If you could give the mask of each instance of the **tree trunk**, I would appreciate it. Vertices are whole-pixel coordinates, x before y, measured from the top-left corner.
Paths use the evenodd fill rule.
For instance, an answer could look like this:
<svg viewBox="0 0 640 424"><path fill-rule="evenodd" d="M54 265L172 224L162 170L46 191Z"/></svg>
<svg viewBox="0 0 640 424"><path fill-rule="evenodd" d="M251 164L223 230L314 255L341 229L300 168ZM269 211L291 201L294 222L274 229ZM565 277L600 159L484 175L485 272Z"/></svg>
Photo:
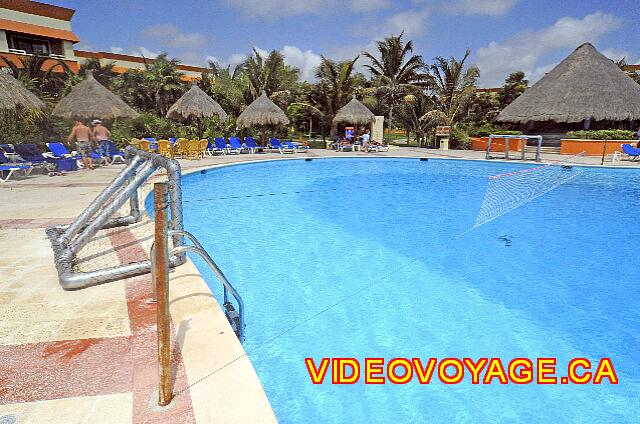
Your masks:
<svg viewBox="0 0 640 424"><path fill-rule="evenodd" d="M391 143L391 133L393 125L393 100L391 103L389 114L388 133L387 140L387 144L390 145Z"/></svg>

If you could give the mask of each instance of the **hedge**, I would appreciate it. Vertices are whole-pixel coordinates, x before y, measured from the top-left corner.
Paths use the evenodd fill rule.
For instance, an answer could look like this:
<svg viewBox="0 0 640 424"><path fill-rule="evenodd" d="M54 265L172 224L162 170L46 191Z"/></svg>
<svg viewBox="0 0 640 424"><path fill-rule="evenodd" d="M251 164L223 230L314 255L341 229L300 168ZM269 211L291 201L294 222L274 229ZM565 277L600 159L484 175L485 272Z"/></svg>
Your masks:
<svg viewBox="0 0 640 424"><path fill-rule="evenodd" d="M634 131L626 130L608 129L610 130L571 131L566 134L565 138L570 139L600 140L626 140L635 139L636 134Z"/></svg>

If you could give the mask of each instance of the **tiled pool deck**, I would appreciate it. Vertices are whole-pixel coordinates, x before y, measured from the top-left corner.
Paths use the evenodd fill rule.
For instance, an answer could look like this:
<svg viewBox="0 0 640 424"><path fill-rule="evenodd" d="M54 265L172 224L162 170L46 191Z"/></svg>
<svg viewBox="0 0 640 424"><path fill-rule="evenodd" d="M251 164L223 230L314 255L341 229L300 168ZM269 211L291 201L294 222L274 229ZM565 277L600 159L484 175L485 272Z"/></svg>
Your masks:
<svg viewBox="0 0 640 424"><path fill-rule="evenodd" d="M251 364L213 297L193 264L189 262L171 273L172 356L174 368L173 389L177 395L169 408L156 407L157 367L155 305L147 303L152 294L150 276L142 276L72 292L62 290L59 284L50 245L44 231L47 226L71 222L117 173L122 164L91 171L81 171L58 177L36 175L0 184L0 331L0 422L14 418L16 423L239 423L268 423L276 421L266 396ZM146 258L153 233L152 223L146 215L141 222L130 227L108 230L92 248L92 258L126 263ZM397 148L380 154L349 153L315 150L294 157L370 156L484 158L482 151L435 151L412 148ZM200 168L239 162L293 157L270 153L255 155L218 156L197 161L181 161L184 174ZM578 163L599 165L600 158L584 157ZM563 160L560 155L543 155L543 161ZM615 166L640 166L627 161L617 162ZM144 187L149 191L153 180Z"/></svg>

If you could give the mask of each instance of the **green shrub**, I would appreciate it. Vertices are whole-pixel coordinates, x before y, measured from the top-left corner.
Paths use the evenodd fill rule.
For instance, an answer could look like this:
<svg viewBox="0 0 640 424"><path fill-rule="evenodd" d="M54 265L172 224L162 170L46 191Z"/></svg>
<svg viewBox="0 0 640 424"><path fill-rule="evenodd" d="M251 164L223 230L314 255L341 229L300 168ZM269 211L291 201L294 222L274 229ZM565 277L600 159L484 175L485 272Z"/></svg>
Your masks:
<svg viewBox="0 0 640 424"><path fill-rule="evenodd" d="M478 127L469 129L468 134L473 137L487 137L492 134L499 135L520 135L523 133L520 131L509 130L490 124L484 124Z"/></svg>
<svg viewBox="0 0 640 424"><path fill-rule="evenodd" d="M635 132L628 130L608 129L610 130L593 130L589 131L585 130L579 131L571 131L566 134L565 138L570 139L602 140L627 140L634 139Z"/></svg>

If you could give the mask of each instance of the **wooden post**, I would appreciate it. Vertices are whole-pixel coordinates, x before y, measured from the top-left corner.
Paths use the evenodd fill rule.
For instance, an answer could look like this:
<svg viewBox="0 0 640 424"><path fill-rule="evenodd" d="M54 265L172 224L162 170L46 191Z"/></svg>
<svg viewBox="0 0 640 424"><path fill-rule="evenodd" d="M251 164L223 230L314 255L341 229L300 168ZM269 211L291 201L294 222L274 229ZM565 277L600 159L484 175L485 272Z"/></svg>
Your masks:
<svg viewBox="0 0 640 424"><path fill-rule="evenodd" d="M155 260L154 279L156 290L157 306L157 331L159 375L159 405L164 406L168 405L172 398L170 376L170 322L168 292L168 280L169 266L167 209L168 205L168 182L159 182L154 184L155 237Z"/></svg>
<svg viewBox="0 0 640 424"><path fill-rule="evenodd" d="M604 144L601 161L601 165L604 165L605 158L606 154L607 146L607 138L605 138L604 143Z"/></svg>

